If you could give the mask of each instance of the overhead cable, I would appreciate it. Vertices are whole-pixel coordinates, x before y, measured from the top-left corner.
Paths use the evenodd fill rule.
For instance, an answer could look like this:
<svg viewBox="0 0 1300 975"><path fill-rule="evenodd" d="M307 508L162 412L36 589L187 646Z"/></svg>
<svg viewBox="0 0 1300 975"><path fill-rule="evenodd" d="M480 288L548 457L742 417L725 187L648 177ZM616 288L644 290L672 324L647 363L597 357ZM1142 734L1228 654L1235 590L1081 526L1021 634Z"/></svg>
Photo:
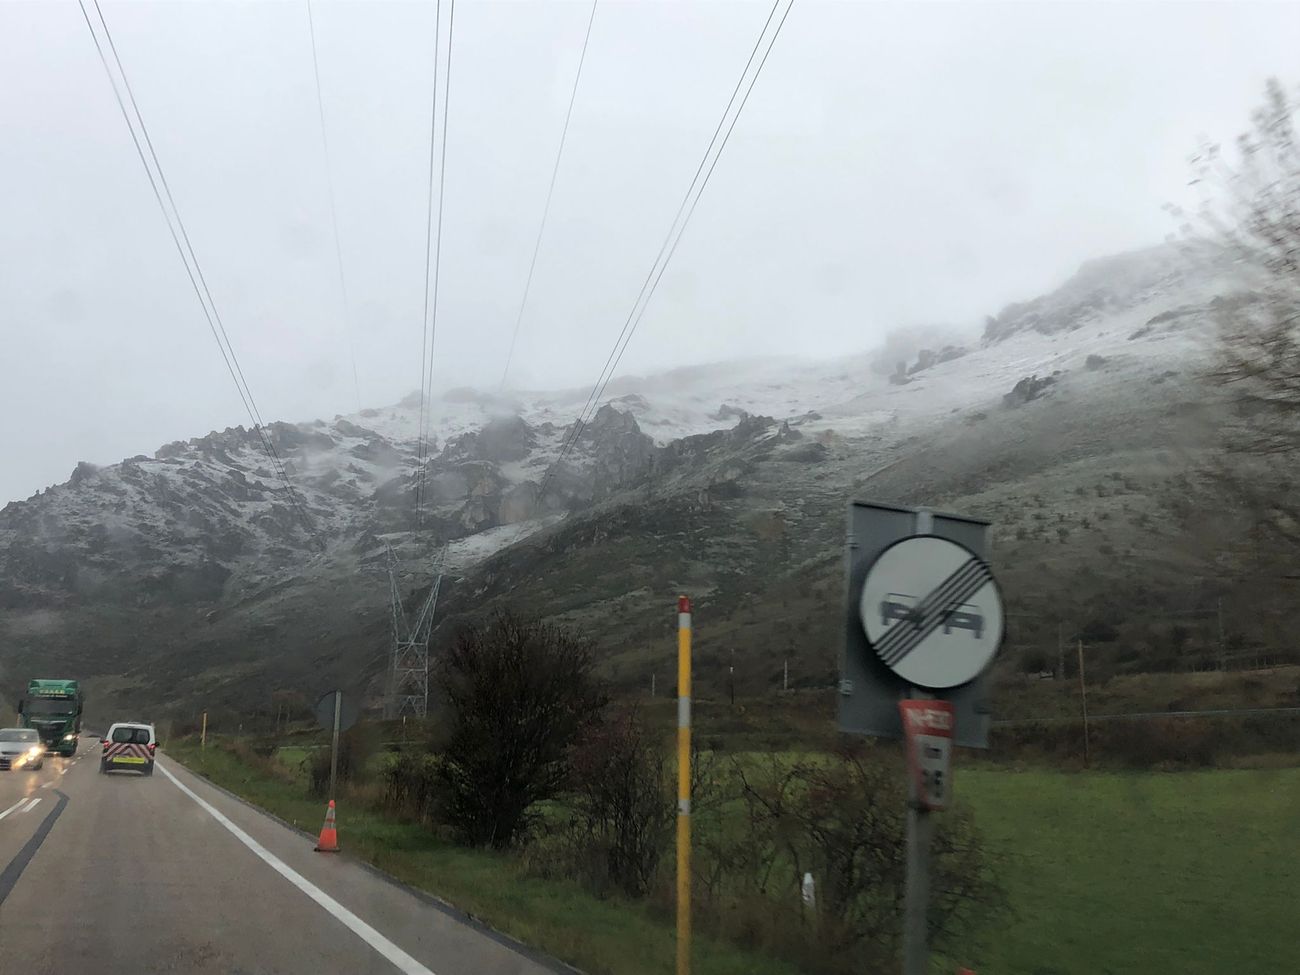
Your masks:
<svg viewBox="0 0 1300 975"><path fill-rule="evenodd" d="M504 389L526 308L539 255L572 116L595 16L598 0L593 0L584 38L552 171L541 218L509 347L498 390Z"/></svg>
<svg viewBox="0 0 1300 975"><path fill-rule="evenodd" d="M92 0L100 27L117 70L115 76L100 38L91 19L84 0L77 0L115 97L170 233L224 362L276 476L282 483L287 500L316 544L323 550L324 544L290 479L261 415L225 328L166 178L98 0Z"/></svg>
<svg viewBox="0 0 1300 975"><path fill-rule="evenodd" d="M347 342L358 412L362 407L356 358L355 341L350 303L342 255L332 166L323 101L312 0L306 0L306 7L319 120L327 184L329 208L343 316L343 325Z"/></svg>
<svg viewBox="0 0 1300 975"><path fill-rule="evenodd" d="M430 186L426 233L425 293L420 416L417 450L417 479L415 497L417 531L423 528L431 413L428 402L432 397L434 360L437 330L445 185L448 109L454 39L455 0L450 0L446 53L446 65L442 82L442 101L440 151L438 165L436 231L433 227L433 212L434 134L438 127L438 68L441 27L441 0L439 0L436 10L433 112L431 119L430 158ZM432 290L430 294L430 249L432 245Z"/></svg>
<svg viewBox="0 0 1300 975"><path fill-rule="evenodd" d="M600 399L613 376L681 239L794 4L794 0L774 0L772 7L692 179L661 246L584 406L562 442L559 454L546 471L539 486L538 501L543 497L556 471L574 447L597 410ZM783 1L786 7L773 31L767 33ZM750 71L761 48L763 53L752 73Z"/></svg>

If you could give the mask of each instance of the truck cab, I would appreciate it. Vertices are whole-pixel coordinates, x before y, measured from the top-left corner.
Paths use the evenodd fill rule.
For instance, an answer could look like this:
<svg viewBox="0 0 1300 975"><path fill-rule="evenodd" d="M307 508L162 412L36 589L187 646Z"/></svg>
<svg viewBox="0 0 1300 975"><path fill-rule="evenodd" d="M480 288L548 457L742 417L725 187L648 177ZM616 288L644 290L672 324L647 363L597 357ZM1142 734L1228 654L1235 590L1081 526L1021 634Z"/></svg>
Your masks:
<svg viewBox="0 0 1300 975"><path fill-rule="evenodd" d="M84 701L77 680L34 679L29 682L26 698L18 703L21 726L37 731L45 750L66 757L74 755L78 747Z"/></svg>

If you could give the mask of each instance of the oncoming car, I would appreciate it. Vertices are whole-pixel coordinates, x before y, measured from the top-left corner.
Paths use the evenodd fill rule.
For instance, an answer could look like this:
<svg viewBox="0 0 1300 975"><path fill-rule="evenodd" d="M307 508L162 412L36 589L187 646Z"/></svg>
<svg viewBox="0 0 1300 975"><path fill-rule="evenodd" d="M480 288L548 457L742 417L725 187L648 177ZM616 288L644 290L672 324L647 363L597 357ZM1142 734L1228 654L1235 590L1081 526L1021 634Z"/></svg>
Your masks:
<svg viewBox="0 0 1300 975"><path fill-rule="evenodd" d="M0 770L13 770L24 768L35 770L42 768L45 750L37 730L25 728L2 728L0 732Z"/></svg>
<svg viewBox="0 0 1300 975"><path fill-rule="evenodd" d="M100 765L101 774L114 770L134 770L150 776L153 772L156 748L155 730L152 725L137 723L114 723L103 737L103 749Z"/></svg>

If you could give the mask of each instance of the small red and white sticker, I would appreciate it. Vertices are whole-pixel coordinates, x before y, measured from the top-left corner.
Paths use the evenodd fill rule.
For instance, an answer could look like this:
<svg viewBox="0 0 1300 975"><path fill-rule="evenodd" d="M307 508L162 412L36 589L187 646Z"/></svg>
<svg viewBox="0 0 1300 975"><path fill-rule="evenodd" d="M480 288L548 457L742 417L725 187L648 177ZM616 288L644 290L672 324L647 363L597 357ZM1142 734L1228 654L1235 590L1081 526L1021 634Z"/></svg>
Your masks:
<svg viewBox="0 0 1300 975"><path fill-rule="evenodd" d="M952 739L955 722L953 704L947 700L903 700L899 702L908 764L915 786L915 797L919 807L930 810L941 810L947 807L951 789L951 763Z"/></svg>

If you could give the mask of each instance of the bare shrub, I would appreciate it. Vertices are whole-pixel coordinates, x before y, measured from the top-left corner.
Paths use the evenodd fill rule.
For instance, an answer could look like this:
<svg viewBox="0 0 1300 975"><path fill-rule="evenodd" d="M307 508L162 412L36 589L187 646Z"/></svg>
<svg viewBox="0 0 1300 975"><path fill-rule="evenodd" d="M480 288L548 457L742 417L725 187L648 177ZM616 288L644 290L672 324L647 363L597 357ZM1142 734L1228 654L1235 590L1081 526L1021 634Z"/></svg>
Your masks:
<svg viewBox="0 0 1300 975"><path fill-rule="evenodd" d="M364 725L359 725L340 735L337 772L338 786L361 783L366 778L369 762L376 750L374 730ZM328 796L331 764L331 748L327 746L313 750L308 760L309 787L313 795L322 798L335 798Z"/></svg>
<svg viewBox="0 0 1300 975"><path fill-rule="evenodd" d="M599 855L608 882L631 896L643 896L649 888L672 833L675 811L664 751L652 741L638 715L634 711L591 734L576 754L574 818Z"/></svg>
<svg viewBox="0 0 1300 975"><path fill-rule="evenodd" d="M653 740L638 712L633 709L588 732L575 750L573 765L573 791L567 795L563 810L526 854L530 868L544 875L574 878L602 897L616 890L630 897L644 897L654 884L661 861L671 845L675 815L671 770L663 744Z"/></svg>
<svg viewBox="0 0 1300 975"><path fill-rule="evenodd" d="M538 820L537 804L555 797L569 784L573 746L601 718L608 696L595 675L590 641L560 627L500 612L485 625L472 627L461 633L444 659L438 676L447 702L449 729L438 770L448 822L466 844L509 847Z"/></svg>
<svg viewBox="0 0 1300 975"><path fill-rule="evenodd" d="M713 925L735 941L785 957L809 971L837 975L888 967L895 962L900 945L905 876L905 830L904 779L901 769L860 751L845 750L835 755L793 760L776 757L731 763L735 792L721 819L701 840L700 882ZM1003 900L970 817L959 810L942 815L935 838L929 924L933 942L940 948L969 933ZM815 878L815 906L805 908L800 893L805 872Z"/></svg>
<svg viewBox="0 0 1300 975"><path fill-rule="evenodd" d="M409 820L426 825L441 821L439 799L441 792L441 783L439 778L440 764L438 756L429 754L401 753L383 769L381 779L383 786L382 803L388 811Z"/></svg>

